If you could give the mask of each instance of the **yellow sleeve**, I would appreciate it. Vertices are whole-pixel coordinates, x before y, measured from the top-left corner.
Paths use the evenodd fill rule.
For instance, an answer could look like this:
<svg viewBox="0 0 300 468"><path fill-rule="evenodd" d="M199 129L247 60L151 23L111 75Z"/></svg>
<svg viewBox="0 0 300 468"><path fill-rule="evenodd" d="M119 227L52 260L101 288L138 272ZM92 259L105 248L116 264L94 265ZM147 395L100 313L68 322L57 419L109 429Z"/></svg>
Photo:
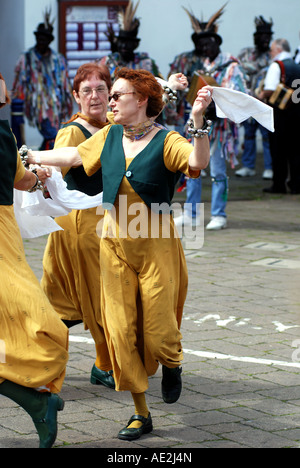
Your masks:
<svg viewBox="0 0 300 468"><path fill-rule="evenodd" d="M201 171L195 171L190 169L189 164L189 157L193 150L193 145L189 142L177 132L172 131L168 133L168 134L165 140L164 149L164 161L165 165L170 172L175 172L179 171L191 178L199 178Z"/></svg>
<svg viewBox="0 0 300 468"><path fill-rule="evenodd" d="M106 137L112 125L109 125L98 131L91 137L78 146L77 149L79 153L82 160L84 169L87 175L90 176L99 170L101 166L100 156L105 143Z"/></svg>
<svg viewBox="0 0 300 468"><path fill-rule="evenodd" d="M87 139L86 138L82 131L76 126L72 125L67 127L60 129L56 136L54 148L70 147L70 146L74 147L77 146Z"/></svg>
<svg viewBox="0 0 300 468"><path fill-rule="evenodd" d="M15 177L15 181L14 182L16 183L23 179L23 178L25 175L25 167L23 166L21 158L19 153L17 153L17 168Z"/></svg>
<svg viewBox="0 0 300 468"><path fill-rule="evenodd" d="M86 138L82 131L76 126L72 125L72 126L65 127L59 130L56 137L55 142L54 148L72 147L76 147L86 140ZM70 167L62 167L61 170L63 177L65 176L70 169Z"/></svg>

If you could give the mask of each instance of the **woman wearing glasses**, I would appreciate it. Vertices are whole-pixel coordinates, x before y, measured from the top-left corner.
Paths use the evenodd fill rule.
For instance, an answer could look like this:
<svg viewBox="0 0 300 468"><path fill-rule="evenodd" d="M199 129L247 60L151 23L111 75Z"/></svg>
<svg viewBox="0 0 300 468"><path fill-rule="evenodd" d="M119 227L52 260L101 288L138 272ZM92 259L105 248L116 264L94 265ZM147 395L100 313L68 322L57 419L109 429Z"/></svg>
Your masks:
<svg viewBox="0 0 300 468"><path fill-rule="evenodd" d="M96 384L101 384L111 388L115 387L112 371L112 365L110 360L100 316L99 250L99 238L96 232L96 227L100 217L96 213L96 208L81 210L74 210L67 216L56 218L56 222L62 227L63 231L54 232L49 236L43 260L43 275L41 283L43 289L57 313L69 328L79 323L83 322L85 329L89 329L95 342L96 352L96 360L91 373L91 383ZM113 122L113 115L107 112L108 94L111 87L111 79L107 67L89 63L81 66L77 71L73 84L73 95L80 109L59 131L55 141L55 148L77 146L89 138L99 130ZM101 168L91 177L87 176L82 168L63 167L61 171L68 188L78 190L89 195L95 195L103 191Z"/></svg>
<svg viewBox="0 0 300 468"><path fill-rule="evenodd" d="M67 148L46 152L28 152L29 161L33 163L39 160L41 164L65 164L82 167L90 177L102 166L104 215L102 236L100 241L101 289L101 299L104 329L112 360L116 389L130 391L135 404L135 414L117 436L121 439L133 440L152 430L152 421L144 393L148 387L148 377L156 373L159 363L163 365L162 393L165 403L175 403L181 394L181 370L182 352L180 327L187 288L187 269L183 251L170 211L163 214L158 214L156 208L170 206L176 181L181 171L191 177L198 177L209 161L209 143L203 114L211 100L212 88L206 87L199 91L193 107L194 129L195 141L193 146L177 133L161 129L153 120L163 109L162 88L151 74L143 70L130 70L125 68L118 72L110 97L110 103L116 125L107 126L76 148ZM169 223L169 235L165 235L160 229L166 219ZM151 227L158 218L159 229L153 234ZM143 307L138 307L138 297Z"/></svg>

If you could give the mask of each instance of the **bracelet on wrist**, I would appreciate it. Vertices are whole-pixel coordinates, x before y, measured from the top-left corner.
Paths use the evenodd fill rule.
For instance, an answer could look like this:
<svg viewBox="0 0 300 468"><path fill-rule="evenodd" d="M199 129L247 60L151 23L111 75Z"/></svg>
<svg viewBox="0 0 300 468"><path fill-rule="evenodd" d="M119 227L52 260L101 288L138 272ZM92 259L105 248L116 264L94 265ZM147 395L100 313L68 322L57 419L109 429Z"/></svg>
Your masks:
<svg viewBox="0 0 300 468"><path fill-rule="evenodd" d="M25 167L28 166L28 152L31 151L26 145L23 145L19 150L19 152L22 162Z"/></svg>
<svg viewBox="0 0 300 468"><path fill-rule="evenodd" d="M176 90L172 90L169 86L165 85L163 86L164 92L168 101L173 102L177 100L177 92Z"/></svg>
<svg viewBox="0 0 300 468"><path fill-rule="evenodd" d="M204 115L203 117L203 121L204 121L202 128L195 128L193 119L190 118L187 123L188 126L187 131L188 134L195 138L203 138L204 136L208 136L211 130L212 122L213 121L207 120Z"/></svg>
<svg viewBox="0 0 300 468"><path fill-rule="evenodd" d="M37 191L38 190L43 190L43 185L41 181L39 179L37 172L37 170L33 168L32 170L31 168L31 172L35 174L36 178L36 182L32 188L27 190L29 193L33 193Z"/></svg>
<svg viewBox="0 0 300 468"><path fill-rule="evenodd" d="M25 145L24 145L19 149L19 153L21 157L22 162L24 166L28 166L28 153L32 151L31 149L27 149L29 148ZM37 154L35 157L35 164L37 164L39 165L41 161L40 162L40 158Z"/></svg>

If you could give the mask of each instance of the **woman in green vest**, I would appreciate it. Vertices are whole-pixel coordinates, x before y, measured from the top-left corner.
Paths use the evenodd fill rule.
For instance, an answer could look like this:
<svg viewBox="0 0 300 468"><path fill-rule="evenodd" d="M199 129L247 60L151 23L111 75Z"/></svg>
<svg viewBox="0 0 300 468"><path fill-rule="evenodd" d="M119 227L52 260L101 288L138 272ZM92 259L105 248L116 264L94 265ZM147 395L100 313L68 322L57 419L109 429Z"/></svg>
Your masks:
<svg viewBox="0 0 300 468"><path fill-rule="evenodd" d="M41 448L50 448L56 439L57 429L57 412L63 409L63 402L57 394L62 389L68 357L68 330L58 317L41 288L37 279L26 261L21 235L14 215L13 198L13 189L35 191L38 180L34 172L25 170L18 153L15 139L11 131L8 121L0 120L0 273L1 295L0 320L0 394L11 399L23 408L31 417L39 435ZM0 73L0 108L9 102L4 81Z"/></svg>
<svg viewBox="0 0 300 468"><path fill-rule="evenodd" d="M207 126L203 114L211 100L212 87L206 87L199 91L192 110L194 123L191 133L196 137L193 145L176 132L164 130L154 120L163 108L163 90L151 73L123 68L118 73L109 98L116 125L107 126L76 148L65 148L44 152L28 151L29 162L54 165L83 166L89 177L102 167L103 191L103 222L97 227L100 235L101 299L103 324L111 358L117 391L130 391L135 404L135 414L117 436L121 439L133 440L152 430L152 421L144 393L148 387L148 377L155 374L160 363L162 367L162 395L165 403L175 403L181 394L181 362L183 357L180 327L188 283L187 270L183 249L175 227L170 209L174 188L180 173L184 173L190 177L199 177L201 170L208 166L210 153ZM169 230L167 236L164 230L167 223Z"/></svg>

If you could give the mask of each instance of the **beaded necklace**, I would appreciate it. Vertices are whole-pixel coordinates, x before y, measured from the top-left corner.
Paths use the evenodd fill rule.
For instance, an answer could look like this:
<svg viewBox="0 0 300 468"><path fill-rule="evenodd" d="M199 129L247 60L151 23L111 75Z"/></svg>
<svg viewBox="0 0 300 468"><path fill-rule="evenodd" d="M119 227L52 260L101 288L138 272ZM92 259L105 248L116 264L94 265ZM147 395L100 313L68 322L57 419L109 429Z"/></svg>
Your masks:
<svg viewBox="0 0 300 468"><path fill-rule="evenodd" d="M124 126L124 136L128 138L132 141L134 141L139 140L152 131L152 129L156 127L157 128L163 129L164 127L151 119L136 126L131 125L129 126Z"/></svg>

